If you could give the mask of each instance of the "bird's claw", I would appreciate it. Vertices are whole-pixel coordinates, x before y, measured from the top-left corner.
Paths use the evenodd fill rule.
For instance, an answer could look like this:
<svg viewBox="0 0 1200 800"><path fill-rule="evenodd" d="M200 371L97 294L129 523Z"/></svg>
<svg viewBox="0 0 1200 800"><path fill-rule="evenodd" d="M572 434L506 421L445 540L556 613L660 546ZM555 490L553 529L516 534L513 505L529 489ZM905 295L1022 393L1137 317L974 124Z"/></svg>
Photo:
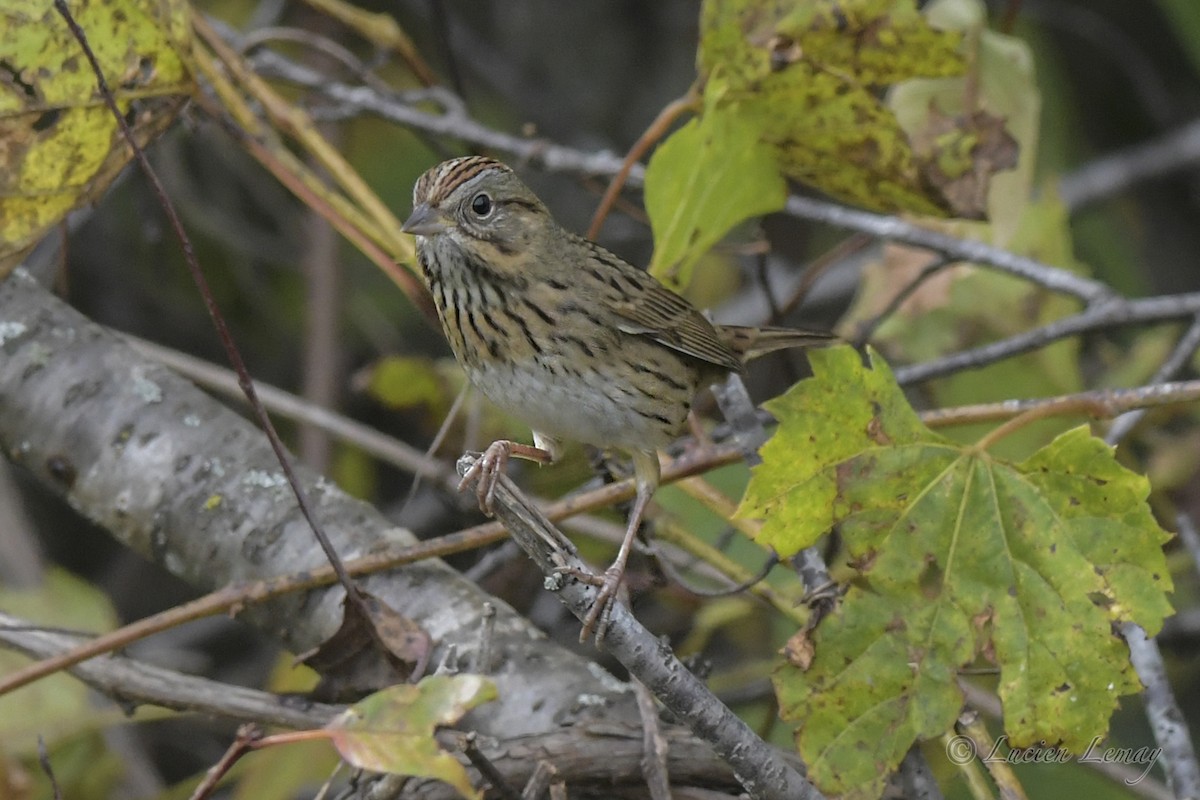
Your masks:
<svg viewBox="0 0 1200 800"><path fill-rule="evenodd" d="M612 613L624 575L624 570L618 568L614 565L606 570L602 577L589 573L583 580L599 587L599 591L583 621L579 641L586 642L594 632L596 644L602 643L610 625Z"/></svg>
<svg viewBox="0 0 1200 800"><path fill-rule="evenodd" d="M493 442L485 451L478 456L474 463L465 473L459 483L458 488L460 492L466 491L472 482L476 483L476 497L481 511L491 517L493 513L496 489L500 476L504 474L511 452L511 442L501 440Z"/></svg>

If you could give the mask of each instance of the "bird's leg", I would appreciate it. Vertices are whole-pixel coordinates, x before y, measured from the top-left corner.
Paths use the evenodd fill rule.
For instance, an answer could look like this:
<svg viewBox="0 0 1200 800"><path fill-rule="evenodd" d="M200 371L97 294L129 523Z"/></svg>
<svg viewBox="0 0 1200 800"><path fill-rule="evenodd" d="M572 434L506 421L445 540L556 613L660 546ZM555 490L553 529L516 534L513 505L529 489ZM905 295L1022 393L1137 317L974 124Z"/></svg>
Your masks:
<svg viewBox="0 0 1200 800"><path fill-rule="evenodd" d="M459 483L458 490L463 492L471 482L477 480L476 493L480 509L487 514L492 514L496 486L500 476L504 473L509 458L513 456L526 459L543 465L548 464L555 460L553 451L508 440L497 440L492 443L466 472Z"/></svg>
<svg viewBox="0 0 1200 800"><path fill-rule="evenodd" d="M580 642L585 642L595 629L597 642L602 641L609 623L609 617L625 572L627 562L647 505L658 485L660 477L660 468L657 454L653 451L640 451L633 454L636 489L636 495L623 540L615 560L598 582L599 592L584 620L580 635Z"/></svg>

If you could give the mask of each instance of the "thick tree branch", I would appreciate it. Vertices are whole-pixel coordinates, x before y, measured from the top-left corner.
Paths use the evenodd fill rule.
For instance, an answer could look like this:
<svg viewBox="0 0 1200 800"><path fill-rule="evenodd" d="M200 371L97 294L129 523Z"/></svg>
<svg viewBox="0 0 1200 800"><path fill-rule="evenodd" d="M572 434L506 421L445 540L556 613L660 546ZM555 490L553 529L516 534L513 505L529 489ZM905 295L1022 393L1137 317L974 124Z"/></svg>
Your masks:
<svg viewBox="0 0 1200 800"><path fill-rule="evenodd" d="M206 714L236 721L298 729L318 728L329 722L343 707L313 702L297 697L286 697L183 674L124 657L112 656L75 666L70 672L93 688L123 704L148 704L182 711ZM641 735L639 726L616 723L598 729L587 723L548 733L507 738L481 737L478 743L484 754L510 783L522 785L540 760L552 759L559 777L571 783L584 785L595 782L636 784L640 779ZM738 786L732 772L714 758L711 749L676 726L663 730L670 772L679 786L693 783L726 789L713 797L726 796ZM68 650L85 637L39 629L30 622L0 612L0 645L42 659ZM412 795L428 799L457 797L446 785L430 784Z"/></svg>
<svg viewBox="0 0 1200 800"><path fill-rule="evenodd" d="M18 269L0 288L0 444L13 460L123 542L199 588L210 589L318 567L324 563L260 432L244 419L162 367L143 359L115 336L79 315ZM477 710L471 720L481 731L509 735L544 732L579 719L581 694L607 698L614 718L638 719L632 699L604 688L584 660L552 645L508 606L493 600L498 609L493 649L501 700ZM483 603L491 598L439 561L430 560L364 579L364 588L420 624L436 642L435 664L448 646L466 658L476 650ZM346 558L367 553L388 542L411 543L411 533L392 526L371 507L346 495L328 481L300 471L337 549ZM341 590L333 587L282 598L246 610L243 617L298 652L316 646L336 629L341 619Z"/></svg>

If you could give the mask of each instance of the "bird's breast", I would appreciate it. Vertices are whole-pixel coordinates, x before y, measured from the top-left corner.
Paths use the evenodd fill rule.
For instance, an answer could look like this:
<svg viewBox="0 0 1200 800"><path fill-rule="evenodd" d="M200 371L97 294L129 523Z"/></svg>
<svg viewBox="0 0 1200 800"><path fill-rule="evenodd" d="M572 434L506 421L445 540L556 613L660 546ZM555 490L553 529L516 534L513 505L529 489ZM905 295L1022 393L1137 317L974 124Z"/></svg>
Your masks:
<svg viewBox="0 0 1200 800"><path fill-rule="evenodd" d="M630 366L603 362L589 364L568 354L546 354L530 360L504 363L488 362L467 368L468 377L475 386L496 405L535 430L553 437L605 447L639 450L663 448L681 433L695 393L697 376L686 370L667 385L659 383Z"/></svg>

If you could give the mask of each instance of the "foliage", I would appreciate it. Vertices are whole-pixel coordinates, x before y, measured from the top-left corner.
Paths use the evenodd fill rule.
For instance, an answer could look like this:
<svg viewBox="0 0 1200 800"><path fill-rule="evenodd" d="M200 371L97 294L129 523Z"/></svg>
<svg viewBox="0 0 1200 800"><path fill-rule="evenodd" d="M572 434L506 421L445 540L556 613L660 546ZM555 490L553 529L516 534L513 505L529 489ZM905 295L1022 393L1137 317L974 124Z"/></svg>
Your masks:
<svg viewBox="0 0 1200 800"><path fill-rule="evenodd" d="M705 101L701 118L682 127L657 150L647 171L647 209L654 229L656 249L651 272L686 286L693 263L740 221L783 208L782 178L795 179L833 196L867 208L975 218L985 215L991 176L1015 166L1017 146L1002 117L983 107L962 109L950 90L902 118L881 99L880 89L966 73L967 64L952 14L939 26L931 25L910 0L869 0L849 5L831 0L808 3L707 0L702 11L698 69ZM939 84L952 91L954 82Z"/></svg>
<svg viewBox="0 0 1200 800"><path fill-rule="evenodd" d="M109 107L97 101L96 80L66 23L50 3L39 0L11 0L0 9L0 117L0 223L0 277L71 210L99 198L130 157ZM194 86L183 59L190 33L188 5L180 0L88 0L71 4L73 16L86 33L122 112L128 112L136 99L138 112L131 122L142 144L164 131Z"/></svg>
<svg viewBox="0 0 1200 800"><path fill-rule="evenodd" d="M781 426L762 452L764 464L756 469L738 515L764 520L758 540L787 558L836 527L856 579L836 611L812 633L811 656L780 667L775 678L784 716L804 722L796 738L814 780L829 792L874 792L915 741L938 736L952 725L963 703L958 671L979 661L997 665L1007 731L1016 747L1056 741L1077 752L1104 732L1119 695L1139 691L1124 645L1113 626L1132 620L1154 634L1170 610L1164 595L1172 586L1161 547L1168 537L1154 521L1146 504L1148 481L1118 465L1109 448L1080 427L1062 435L1021 463L1004 462L978 446L959 446L923 427L879 357L872 352L866 365L853 349L843 347L811 354L814 376L767 405Z"/></svg>
<svg viewBox="0 0 1200 800"><path fill-rule="evenodd" d="M59 674L0 698L0 796L7 796L8 788L17 786L4 775L16 762L5 763L8 758L19 758L30 772L37 772L36 738L41 735L56 766L56 776L64 790L106 791L118 781L123 768L119 758L106 747L101 734L103 727L124 721L124 714L92 703L87 687L68 675ZM48 570L39 587L23 590L0 587L0 609L15 616L55 628L84 631L104 630L112 627L117 619L108 598L95 587L61 569ZM0 650L0 676L30 663L23 655Z"/></svg>
<svg viewBox="0 0 1200 800"><path fill-rule="evenodd" d="M647 170L645 204L651 220L656 246L649 270L677 284L687 285L695 263L741 221L780 209L786 198L786 184L776 168L770 149L759 140L759 128L747 117L739 114L708 113L689 122L658 149Z"/></svg>
<svg viewBox="0 0 1200 800"><path fill-rule="evenodd" d="M355 766L363 769L407 775L437 778L455 787L464 797L482 799L482 793L473 789L463 766L439 746L433 735L437 727L454 723L468 710L496 698L496 688L490 681L478 675L462 674L453 676L437 675L426 677L416 684L401 684L378 692L357 703L328 725L331 738L342 757Z"/></svg>
<svg viewBox="0 0 1200 800"><path fill-rule="evenodd" d="M795 741L814 779L831 792L870 796L912 744L946 732L963 706L961 681L971 680L1000 695L1012 744L1047 742L1078 748L1106 729L1120 696L1139 691L1118 626L1132 620L1154 633L1168 611L1164 534L1150 516L1147 481L1119 465L1103 442L1056 419L1038 421L994 441L980 424L937 435L922 426L880 357L836 350L813 355L816 375L769 405L781 424L752 480L740 514L763 523L755 541L788 556L831 535L841 557L831 566L846 592L831 615L792 636L773 674L783 716L800 724ZM1025 30L1003 35L978 0L704 0L696 56L695 114L656 148L646 172L645 202L656 247L649 269L675 285L688 285L718 259L712 248L785 205L789 181L860 207L922 217L922 225L1081 272L1105 259L1129 263L1149 241L1162 240L1190 265L1187 236L1159 236L1149 217L1136 224L1133 201L1087 225L1055 192L1063 168L1089 155L1083 131L1042 121L1043 90L1062 121L1079 112L1052 60L1062 55ZM108 111L99 104L76 44L49 3L14 0L0 10L0 274L72 209L97 201L128 158ZM177 169L170 192L212 228L234 256L221 276L253 312L244 332L274 380L292 379L303 304L299 278L264 304L263 262L290 271L301 227L313 224L239 173L216 193L206 158L173 152L168 141L157 154ZM926 281L871 339L894 362L918 362L1027 331L1079 310L1079 302L1010 276L959 263ZM189 7L176 1L70 0L126 111L147 143L169 126L191 83ZM361 767L441 777L467 796L478 795L431 734L495 691L466 675L386 690L361 702L327 731L342 753ZM917 390L931 407L1145 382L1173 345L1178 331L1155 331L1099 343L1071 338L987 367L930 382ZM419 318L393 292L370 290L360 273L349 280L345 351L361 362L391 348L414 354L381 359L366 381L368 394L389 409L411 410L392 429L441 417L462 381L425 356ZM96 733L116 712L94 708L78 681L58 676L0 699L0 738L33 773L32 734L42 732L67 795L85 800L110 792L121 765ZM159 281L145 280L150 225L128 209L140 199L127 184L98 214L105 247L76 247L70 279L83 303L112 291L120 329L138 330L137 309L156 308L140 333L187 341L192 335ZM767 613L748 595L693 604L672 592L666 603L692 611L684 646L726 657L712 683L739 688L762 674L786 614ZM340 148L357 155L360 172L384 197L408 198L414 176L458 143L438 131L431 142L377 119L339 122ZM318 127L280 96L268 102L239 73L215 70L246 96L230 117L286 166L312 157L322 174L339 173L309 147ZM116 624L105 597L53 570L40 594L0 593L0 608L49 624L96 631ZM1191 488L1196 468L1194 415L1175 417L1121 455L1130 463L1143 456L1164 511L1174 513L1163 487ZM867 266L841 330L853 334L938 256L887 243ZM239 765L239 795L293 792L329 767L300 749L283 748ZM527 119L548 139L569 140L551 125L566 116L471 91L469 108L508 132ZM395 498L395 476L348 446L334 470L379 504ZM1175 24L1174 41L1199 64L1198 14L1188 0L1158 0ZM714 542L727 532L727 513L703 511L677 488L663 487L655 503L712 525ZM486 408L477 438L455 432L443 452L519 430ZM521 485L555 493L578 475L557 467L519 476ZM599 119L619 116L603 105L602 77L569 65ZM423 70L388 64L377 75L401 90ZM744 538L726 553L750 571L764 555ZM1136 123L1133 102L1104 109L1122 128ZM784 569L767 579L797 599L803 587ZM618 109L636 124L635 91L622 85ZM214 213L243 192L253 213ZM385 50L366 30L394 21L379 16L352 28ZM205 163L200 188L186 186L191 160ZM388 241L386 214L374 218L371 241ZM659 103L669 90L646 76L645 94ZM709 296L722 299L721 275L703 275ZM201 240L205 266L220 266L218 249ZM311 181L296 179L302 198L324 197ZM382 259L404 262L406 250L393 240ZM0 653L0 674L23 660ZM0 795L13 764L0 758ZM1043 161L1048 135L1063 150ZM136 228L137 246L111 234ZM598 131L578 128L576 141L593 141ZM214 13L249 11L227 2Z"/></svg>

